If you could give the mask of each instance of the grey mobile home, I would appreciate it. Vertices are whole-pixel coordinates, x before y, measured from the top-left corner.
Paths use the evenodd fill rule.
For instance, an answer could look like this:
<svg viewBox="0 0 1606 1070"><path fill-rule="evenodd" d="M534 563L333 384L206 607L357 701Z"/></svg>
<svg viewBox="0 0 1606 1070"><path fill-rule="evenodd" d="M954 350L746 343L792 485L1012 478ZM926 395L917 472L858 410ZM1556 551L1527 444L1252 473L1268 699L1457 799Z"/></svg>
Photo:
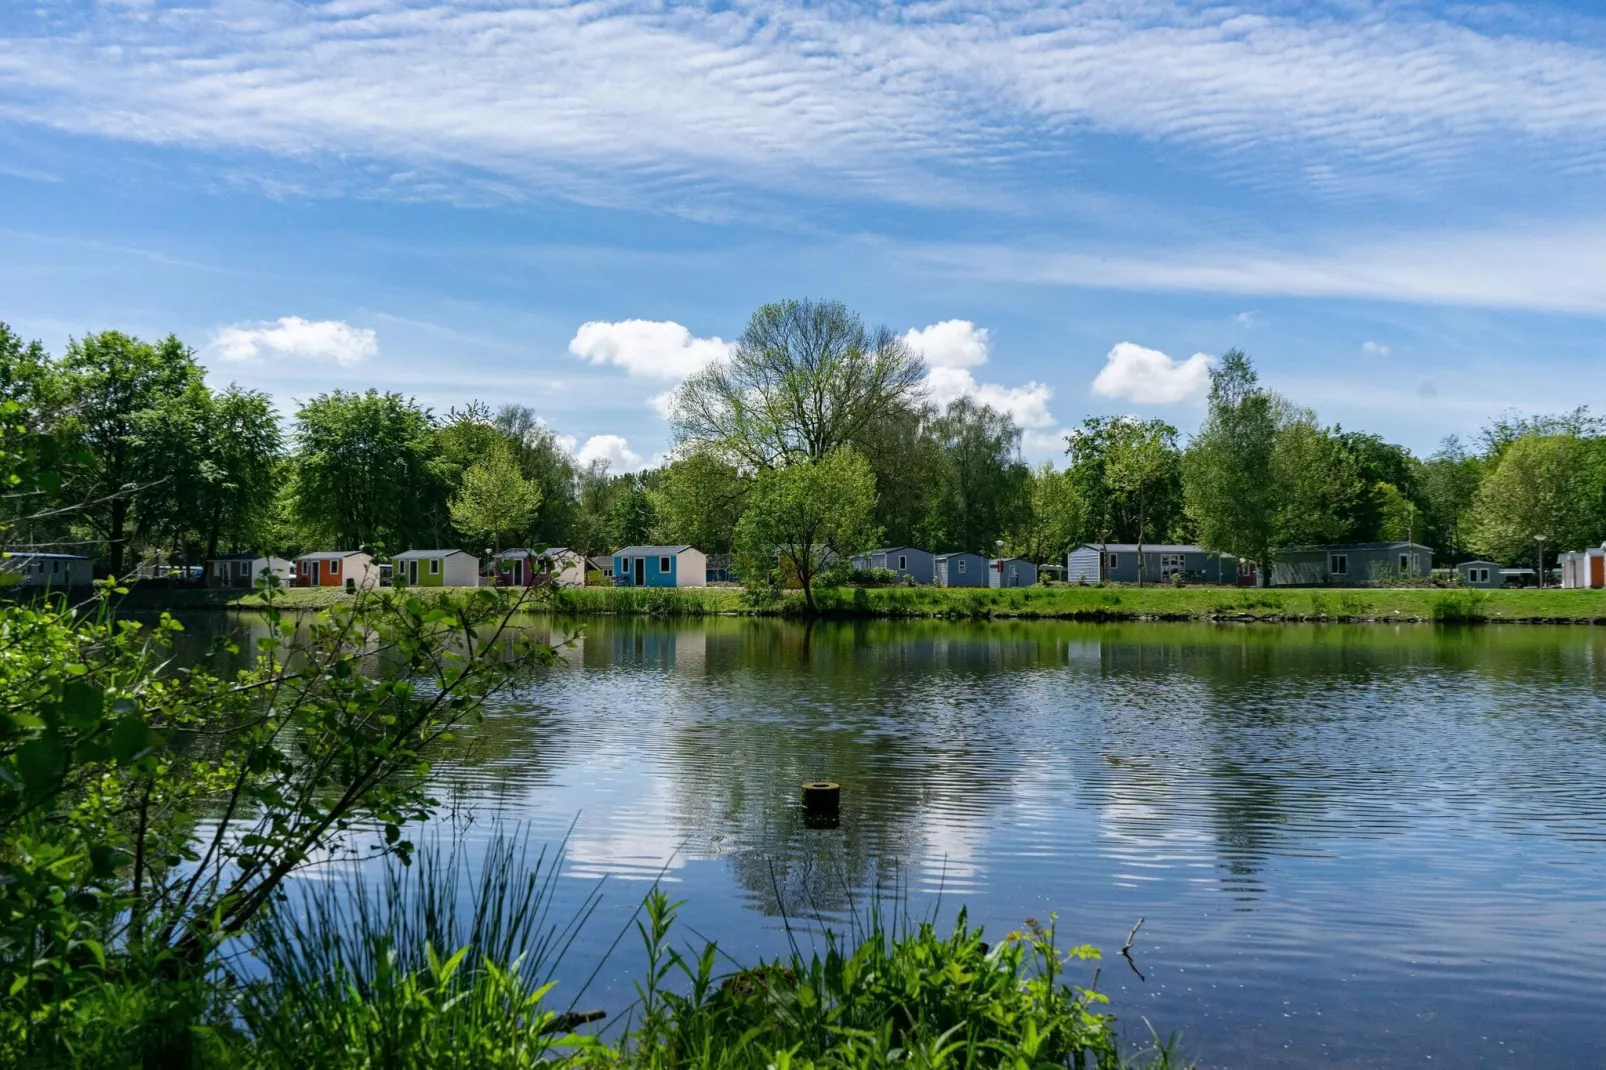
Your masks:
<svg viewBox="0 0 1606 1070"><path fill-rule="evenodd" d="M1144 544L1142 548L1142 574L1145 583L1167 583L1180 574L1184 582L1233 584L1237 578L1236 558L1191 545ZM1113 543L1101 544L1083 543L1067 555L1067 583L1117 582L1137 584L1139 573L1138 544Z"/></svg>
<svg viewBox="0 0 1606 1070"><path fill-rule="evenodd" d="M1035 585L1037 581L1037 565L1023 558L1000 558L989 561L988 578L988 586L996 588L1015 588Z"/></svg>
<svg viewBox="0 0 1606 1070"><path fill-rule="evenodd" d="M885 569L895 572L899 580L911 580L915 583L930 584L934 581L934 556L931 552L915 547L887 547L852 557L853 568L862 570Z"/></svg>
<svg viewBox="0 0 1606 1070"><path fill-rule="evenodd" d="M1499 564L1484 560L1476 560L1459 564L1454 567L1463 585L1471 587L1488 588L1498 588L1504 585Z"/></svg>
<svg viewBox="0 0 1606 1070"><path fill-rule="evenodd" d="M934 556L934 576L937 585L948 587L988 587L988 559L980 554L971 552L957 552Z"/></svg>
<svg viewBox="0 0 1606 1070"><path fill-rule="evenodd" d="M1349 543L1281 548L1275 551L1272 578L1273 586L1319 586L1382 585L1403 580L1428 578L1432 565L1432 550L1424 545L1401 541L1390 542Z"/></svg>

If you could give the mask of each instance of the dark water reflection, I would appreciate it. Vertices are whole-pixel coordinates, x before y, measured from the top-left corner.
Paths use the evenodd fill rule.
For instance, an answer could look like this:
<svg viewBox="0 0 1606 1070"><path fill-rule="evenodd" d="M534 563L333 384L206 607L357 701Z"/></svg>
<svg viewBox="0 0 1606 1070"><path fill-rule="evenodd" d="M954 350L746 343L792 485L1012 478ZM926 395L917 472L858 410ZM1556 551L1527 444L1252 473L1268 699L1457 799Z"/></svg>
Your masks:
<svg viewBox="0 0 1606 1070"><path fill-rule="evenodd" d="M604 914L566 971L571 988L594 964L648 880L663 872L686 900L686 923L744 958L784 947L784 916L796 928L843 920L878 887L920 911L960 904L997 933L1055 910L1066 933L1109 950L1100 985L1137 1033L1145 1016L1207 1066L1606 1066L1606 635L1597 629L1259 626L860 623L816 626L734 619L680 624L588 620L585 637L535 686L500 703L438 771L442 792L483 819L494 813L530 823L539 839L557 840L577 818L568 853L574 877L609 877ZM805 828L795 805L800 782L822 776L844 785L840 829ZM587 1002L627 1002L629 953L613 958ZM1134 950L1143 981L1113 954L1138 916L1147 918ZM251 622L210 618L191 627L245 629Z"/></svg>

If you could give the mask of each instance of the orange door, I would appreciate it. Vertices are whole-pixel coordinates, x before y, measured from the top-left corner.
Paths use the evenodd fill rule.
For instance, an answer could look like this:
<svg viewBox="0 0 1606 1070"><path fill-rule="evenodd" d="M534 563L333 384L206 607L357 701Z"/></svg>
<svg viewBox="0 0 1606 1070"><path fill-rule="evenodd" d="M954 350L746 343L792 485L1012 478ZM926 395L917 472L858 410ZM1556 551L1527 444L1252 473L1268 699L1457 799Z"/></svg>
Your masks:
<svg viewBox="0 0 1606 1070"><path fill-rule="evenodd" d="M1589 564L1589 586L1593 588L1600 588L1606 585L1606 556L1598 555L1593 555L1588 558Z"/></svg>

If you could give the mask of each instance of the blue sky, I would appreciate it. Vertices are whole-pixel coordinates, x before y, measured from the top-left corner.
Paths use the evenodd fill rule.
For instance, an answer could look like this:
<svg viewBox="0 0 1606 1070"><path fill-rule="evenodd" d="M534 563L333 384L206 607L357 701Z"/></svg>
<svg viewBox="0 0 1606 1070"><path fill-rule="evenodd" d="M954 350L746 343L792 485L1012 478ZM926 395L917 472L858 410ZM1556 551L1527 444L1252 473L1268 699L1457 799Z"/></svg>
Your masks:
<svg viewBox="0 0 1606 1070"><path fill-rule="evenodd" d="M640 466L669 446L661 401L687 371L719 355L757 304L785 296L831 296L916 340L931 361L934 397L972 394L1016 413L1034 458L1057 455L1059 435L1090 413L1136 412L1196 427L1208 358L1236 344L1251 352L1269 385L1333 423L1376 431L1423 453L1507 409L1548 412L1597 402L1606 387L1606 21L1588 4L1066 2L1062 3L518 2L511 0L118 0L0 5L0 318L58 350L71 335L112 327L151 336L175 331L199 351L214 381L271 389L283 408L334 387L400 389L439 409L474 398L529 403L584 456Z"/></svg>

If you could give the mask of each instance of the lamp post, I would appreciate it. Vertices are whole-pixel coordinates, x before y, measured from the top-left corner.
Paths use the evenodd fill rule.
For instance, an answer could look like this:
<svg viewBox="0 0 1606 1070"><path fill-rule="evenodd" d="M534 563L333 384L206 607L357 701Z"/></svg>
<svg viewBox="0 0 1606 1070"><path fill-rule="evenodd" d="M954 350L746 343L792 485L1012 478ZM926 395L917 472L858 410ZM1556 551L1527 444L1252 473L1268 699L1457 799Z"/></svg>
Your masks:
<svg viewBox="0 0 1606 1070"><path fill-rule="evenodd" d="M1546 536L1537 533L1534 537L1536 544L1536 561L1537 567L1536 574L1537 586L1542 589L1545 585L1545 578L1543 566L1543 546Z"/></svg>

